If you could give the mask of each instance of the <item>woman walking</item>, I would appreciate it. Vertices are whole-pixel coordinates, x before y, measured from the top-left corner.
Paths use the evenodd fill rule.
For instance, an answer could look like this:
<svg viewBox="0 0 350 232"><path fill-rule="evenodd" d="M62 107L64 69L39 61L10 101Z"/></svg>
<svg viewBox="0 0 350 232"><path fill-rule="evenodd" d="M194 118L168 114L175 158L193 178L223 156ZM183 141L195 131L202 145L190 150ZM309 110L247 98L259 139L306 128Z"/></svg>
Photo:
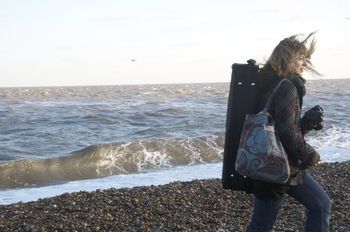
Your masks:
<svg viewBox="0 0 350 232"><path fill-rule="evenodd" d="M322 108L317 106L306 112L303 118L300 117L303 101L303 97L306 93L305 86L305 79L302 78L303 71L309 71L315 74L318 74L310 62L310 58L315 49L315 40L311 38L315 35L312 33L303 40L299 40L297 36L292 36L281 41L275 48L266 63L262 68L260 72L260 88L259 92L260 98L260 110L264 107L272 91L282 79L288 79L281 84L273 98L272 103L268 111L272 116L275 122L276 130L287 153L291 171L290 177L286 184L276 184L253 180L254 192L255 197L254 202L254 209L250 223L247 228L247 232L260 232L271 231L275 222L284 197L287 194L294 198L307 208L307 216L305 224L305 231L309 232L313 231L318 232L329 231L329 221L331 205L329 196L318 183L306 170L306 169L319 163L320 157L316 150L304 141L304 134L313 129L322 129Z"/></svg>

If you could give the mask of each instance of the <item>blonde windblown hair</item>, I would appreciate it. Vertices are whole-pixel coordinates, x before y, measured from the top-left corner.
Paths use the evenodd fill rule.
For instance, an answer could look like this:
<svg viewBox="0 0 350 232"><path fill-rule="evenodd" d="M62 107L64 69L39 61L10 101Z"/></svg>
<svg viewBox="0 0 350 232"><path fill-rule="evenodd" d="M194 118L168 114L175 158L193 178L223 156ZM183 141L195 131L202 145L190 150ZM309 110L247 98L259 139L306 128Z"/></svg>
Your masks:
<svg viewBox="0 0 350 232"><path fill-rule="evenodd" d="M290 37L284 39L276 46L271 55L264 66L265 67L269 67L273 69L279 76L286 78L295 73L295 63L297 58L303 55L306 59L306 63L305 70L309 72L314 75L320 75L314 68L310 60L311 56L315 50L316 46L316 41L312 36L317 32L311 32L306 38L302 40L298 40L299 35L294 35ZM311 37L311 40L308 46L306 45Z"/></svg>

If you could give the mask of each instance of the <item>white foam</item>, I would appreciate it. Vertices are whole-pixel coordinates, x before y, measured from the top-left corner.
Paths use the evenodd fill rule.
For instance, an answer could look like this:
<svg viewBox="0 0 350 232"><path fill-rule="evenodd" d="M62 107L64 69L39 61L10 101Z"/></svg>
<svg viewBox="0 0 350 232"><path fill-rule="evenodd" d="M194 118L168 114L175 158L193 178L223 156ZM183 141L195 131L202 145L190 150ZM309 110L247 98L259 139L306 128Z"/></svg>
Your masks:
<svg viewBox="0 0 350 232"><path fill-rule="evenodd" d="M142 151L143 157L137 161L138 172L146 169L150 166L153 167L171 167L170 160L169 156L165 153L164 153L157 151L148 151L146 147L141 143L140 144L141 148L142 146Z"/></svg>
<svg viewBox="0 0 350 232"><path fill-rule="evenodd" d="M349 135L350 128L345 126L346 127L338 127L333 125L324 131L323 130L317 133L316 135L306 139L320 154L322 162L340 162L350 160L350 133Z"/></svg>

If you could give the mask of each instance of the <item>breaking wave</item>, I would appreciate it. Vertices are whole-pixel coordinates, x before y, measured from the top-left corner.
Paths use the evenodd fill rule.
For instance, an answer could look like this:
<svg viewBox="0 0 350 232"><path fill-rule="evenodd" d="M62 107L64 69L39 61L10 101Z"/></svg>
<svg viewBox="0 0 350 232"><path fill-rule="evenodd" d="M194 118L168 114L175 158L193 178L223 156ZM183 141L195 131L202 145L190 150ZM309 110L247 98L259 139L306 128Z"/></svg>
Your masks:
<svg viewBox="0 0 350 232"><path fill-rule="evenodd" d="M0 164L0 176L2 177L0 183L0 189L7 189L25 187L31 187L62 183L68 181L97 178L113 175L135 173L150 171L157 169L165 168L182 165L193 165L197 164L218 162L222 160L223 145L224 141L223 136L205 136L207 137L172 140L143 140L124 143L101 144L93 145L66 155L47 159L34 159L13 161Z"/></svg>

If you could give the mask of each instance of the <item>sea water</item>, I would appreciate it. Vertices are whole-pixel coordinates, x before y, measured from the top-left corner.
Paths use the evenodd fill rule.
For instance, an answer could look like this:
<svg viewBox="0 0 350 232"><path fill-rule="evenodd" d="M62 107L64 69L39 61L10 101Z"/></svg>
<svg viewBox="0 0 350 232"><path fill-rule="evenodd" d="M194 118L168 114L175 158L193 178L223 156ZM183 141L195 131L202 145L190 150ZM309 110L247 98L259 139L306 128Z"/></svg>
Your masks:
<svg viewBox="0 0 350 232"><path fill-rule="evenodd" d="M89 191L114 187L117 188L163 184L171 182L221 177L227 103L230 83L197 84L147 85L118 86L70 87L20 88L0 88L0 204L31 201L64 193L84 190ZM349 133L350 123L349 114L350 79L310 80L307 84L307 94L304 100L303 111L320 104L324 110L325 128L320 131L313 131L306 136L306 140L319 151L323 162L333 162L350 160L349 147Z"/></svg>

